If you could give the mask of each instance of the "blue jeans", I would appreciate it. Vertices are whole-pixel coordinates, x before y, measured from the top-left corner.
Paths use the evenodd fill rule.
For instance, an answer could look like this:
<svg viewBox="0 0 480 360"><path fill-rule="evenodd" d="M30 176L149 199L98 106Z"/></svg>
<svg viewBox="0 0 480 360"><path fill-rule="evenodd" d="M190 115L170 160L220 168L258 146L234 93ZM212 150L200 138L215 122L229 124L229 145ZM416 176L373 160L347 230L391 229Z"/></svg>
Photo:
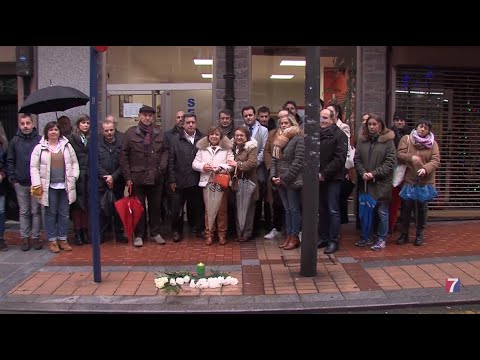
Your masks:
<svg viewBox="0 0 480 360"><path fill-rule="evenodd" d="M389 202L385 201L381 202L378 202L377 205L378 224L377 231L377 241L381 240L385 240L386 237L388 233L389 223Z"/></svg>
<svg viewBox="0 0 480 360"><path fill-rule="evenodd" d="M283 204L285 212L286 227L287 235L293 235L298 236L302 226L302 216L300 208L301 190L297 190L281 186L278 188L279 194Z"/></svg>
<svg viewBox="0 0 480 360"><path fill-rule="evenodd" d="M38 200L30 194L30 186L25 186L15 182L14 186L19 207L19 212L20 232L21 238L28 238L30 237L38 239L40 235L41 217L41 206Z"/></svg>
<svg viewBox="0 0 480 360"><path fill-rule="evenodd" d="M48 241L67 240L67 236L69 216L69 205L67 193L65 189L55 189L49 188L49 206L45 206L45 222L48 239Z"/></svg>
<svg viewBox="0 0 480 360"><path fill-rule="evenodd" d="M340 197L342 185L342 180L333 180L331 181L324 181L319 183L319 243L326 243L333 242L338 244L338 240L341 221L340 206Z"/></svg>

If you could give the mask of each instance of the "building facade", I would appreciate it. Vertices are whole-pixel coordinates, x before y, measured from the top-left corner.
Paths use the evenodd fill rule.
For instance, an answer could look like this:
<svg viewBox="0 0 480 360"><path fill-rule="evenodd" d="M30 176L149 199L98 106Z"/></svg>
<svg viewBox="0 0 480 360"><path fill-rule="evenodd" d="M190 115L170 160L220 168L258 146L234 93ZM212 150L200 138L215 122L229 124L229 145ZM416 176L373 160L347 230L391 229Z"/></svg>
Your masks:
<svg viewBox="0 0 480 360"><path fill-rule="evenodd" d="M480 47L402 46L328 46L320 48L320 96L326 103L333 102L341 104L344 110L344 120L349 122L354 132L362 112L378 112L391 126L393 113L398 110L406 114L408 124L413 127L419 119L428 118L433 122L433 131L441 149L442 163L436 179L440 197L430 204L430 216L457 218L480 217L480 170L478 145L480 141ZM240 109L247 105L268 106L274 116L286 100L295 100L302 114L305 97L305 47L195 46L164 47L132 46L114 46L99 55L98 120L110 113L118 117L121 131L135 124L139 105L147 104L157 108L157 123L166 128L171 128L175 111L195 112L199 119L199 127L204 131L217 122L217 114L222 108L231 107L237 124L242 124ZM33 72L28 76L18 75L18 50L14 47L0 47L0 111L0 117L9 136L16 125L13 108L19 108L28 93L49 84L71 86L90 94L90 46L39 46L32 48ZM90 113L88 104L57 115L66 114L73 119L81 113ZM40 114L38 120L40 131L46 122L55 118L56 114Z"/></svg>

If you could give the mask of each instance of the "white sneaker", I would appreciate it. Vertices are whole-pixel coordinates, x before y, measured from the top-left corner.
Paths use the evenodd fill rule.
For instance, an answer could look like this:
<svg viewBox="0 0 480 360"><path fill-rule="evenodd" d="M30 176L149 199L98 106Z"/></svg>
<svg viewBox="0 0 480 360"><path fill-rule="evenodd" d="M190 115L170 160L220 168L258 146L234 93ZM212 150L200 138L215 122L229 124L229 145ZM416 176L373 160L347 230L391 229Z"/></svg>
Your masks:
<svg viewBox="0 0 480 360"><path fill-rule="evenodd" d="M273 228L269 233L264 236L265 239L272 239L277 236L281 235L281 232L276 230L276 228Z"/></svg>
<svg viewBox="0 0 480 360"><path fill-rule="evenodd" d="M138 237L136 237L133 242L133 245L136 247L141 247L143 246L143 242L142 238Z"/></svg>
<svg viewBox="0 0 480 360"><path fill-rule="evenodd" d="M166 242L162 237L160 234L158 234L152 238L154 239L154 240L157 244L164 245Z"/></svg>

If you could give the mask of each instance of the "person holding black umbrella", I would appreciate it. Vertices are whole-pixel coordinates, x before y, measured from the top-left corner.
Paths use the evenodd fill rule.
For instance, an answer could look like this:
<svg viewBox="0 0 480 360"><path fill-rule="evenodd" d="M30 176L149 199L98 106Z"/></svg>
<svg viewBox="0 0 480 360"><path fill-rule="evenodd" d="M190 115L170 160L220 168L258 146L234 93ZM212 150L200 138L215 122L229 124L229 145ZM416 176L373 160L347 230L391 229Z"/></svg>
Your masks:
<svg viewBox="0 0 480 360"><path fill-rule="evenodd" d="M371 196L376 202L376 208L378 225L377 230L377 242L370 248L375 251L380 250L386 247L386 239L388 232L388 222L389 204L391 197L391 193L393 174L394 169L396 165L396 151L394 143L394 134L392 130L386 128L385 123L379 115L372 113L363 128L357 146L354 159L355 168L358 174L358 186ZM367 246L368 240L368 234L364 233L361 240L357 241L355 245L361 247ZM362 224L363 227L370 224Z"/></svg>

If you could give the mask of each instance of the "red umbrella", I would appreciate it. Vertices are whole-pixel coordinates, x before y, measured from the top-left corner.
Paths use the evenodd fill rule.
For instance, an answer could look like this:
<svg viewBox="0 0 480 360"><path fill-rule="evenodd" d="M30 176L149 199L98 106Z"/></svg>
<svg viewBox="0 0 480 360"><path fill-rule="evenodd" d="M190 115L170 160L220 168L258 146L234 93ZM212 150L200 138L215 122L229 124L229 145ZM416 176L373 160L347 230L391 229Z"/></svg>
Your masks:
<svg viewBox="0 0 480 360"><path fill-rule="evenodd" d="M128 196L125 197L115 202L115 207L124 226L124 229L128 239L129 243L131 243L135 228L139 221L143 213L144 209L142 204L138 197L132 195L132 189L130 185L129 189Z"/></svg>

